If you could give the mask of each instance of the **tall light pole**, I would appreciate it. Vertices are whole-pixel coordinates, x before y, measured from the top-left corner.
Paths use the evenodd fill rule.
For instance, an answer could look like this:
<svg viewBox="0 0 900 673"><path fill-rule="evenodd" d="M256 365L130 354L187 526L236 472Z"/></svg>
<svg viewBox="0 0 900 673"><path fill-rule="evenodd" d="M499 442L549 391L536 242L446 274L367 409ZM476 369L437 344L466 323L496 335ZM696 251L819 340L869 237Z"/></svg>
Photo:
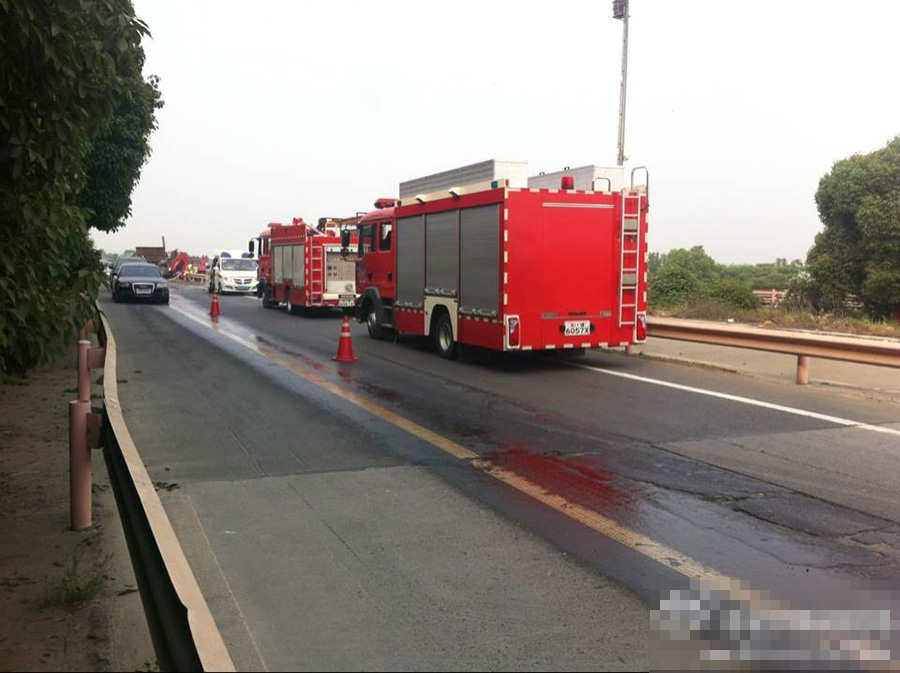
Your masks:
<svg viewBox="0 0 900 673"><path fill-rule="evenodd" d="M618 152L617 165L623 166L625 159L624 145L625 135L626 96L627 74L628 36L629 12L629 0L613 0L613 18L623 20L623 37L621 67L621 76L618 133Z"/></svg>

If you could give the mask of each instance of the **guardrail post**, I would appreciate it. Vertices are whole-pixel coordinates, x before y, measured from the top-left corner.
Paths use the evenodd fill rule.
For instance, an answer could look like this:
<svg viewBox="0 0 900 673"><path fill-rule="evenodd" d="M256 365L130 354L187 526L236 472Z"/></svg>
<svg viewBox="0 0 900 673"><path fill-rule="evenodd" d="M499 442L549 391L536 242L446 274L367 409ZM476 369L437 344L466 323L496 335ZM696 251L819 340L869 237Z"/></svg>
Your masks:
<svg viewBox="0 0 900 673"><path fill-rule="evenodd" d="M70 513L71 527L75 530L84 530L92 526L92 498L91 449L97 446L99 439L99 415L91 413L90 394L90 369L104 366L105 348L92 348L90 340L82 339L78 341L77 362L77 400L70 402L69 407L70 481ZM94 324L88 324L83 333L92 328Z"/></svg>
<svg viewBox="0 0 900 673"><path fill-rule="evenodd" d="M84 530L92 526L92 503L91 493L92 483L90 450L88 446L87 438L88 415L90 411L90 401L75 401L69 402L70 485L70 517L72 529L78 531Z"/></svg>
<svg viewBox="0 0 900 673"><path fill-rule="evenodd" d="M809 356L803 355L798 355L797 360L797 364L796 383L799 385L807 385L809 382Z"/></svg>

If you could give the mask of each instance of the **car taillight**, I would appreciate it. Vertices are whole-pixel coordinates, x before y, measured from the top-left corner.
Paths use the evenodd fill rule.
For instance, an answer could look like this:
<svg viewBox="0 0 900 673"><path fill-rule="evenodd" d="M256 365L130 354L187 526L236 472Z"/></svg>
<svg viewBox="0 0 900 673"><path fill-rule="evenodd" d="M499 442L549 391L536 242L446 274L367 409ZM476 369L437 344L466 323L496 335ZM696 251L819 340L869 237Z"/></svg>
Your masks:
<svg viewBox="0 0 900 673"><path fill-rule="evenodd" d="M509 348L520 348L520 321L518 317L509 317L507 320L507 343Z"/></svg>
<svg viewBox="0 0 900 673"><path fill-rule="evenodd" d="M646 314L639 314L636 324L636 341L640 342L644 342L646 339L647 330L646 325Z"/></svg>

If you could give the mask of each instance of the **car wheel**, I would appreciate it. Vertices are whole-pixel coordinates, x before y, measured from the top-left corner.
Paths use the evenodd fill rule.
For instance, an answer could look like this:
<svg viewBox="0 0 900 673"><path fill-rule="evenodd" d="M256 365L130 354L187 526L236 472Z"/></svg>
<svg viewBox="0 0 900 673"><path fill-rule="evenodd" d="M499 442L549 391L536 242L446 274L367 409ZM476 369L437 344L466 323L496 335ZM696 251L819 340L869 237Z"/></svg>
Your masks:
<svg viewBox="0 0 900 673"><path fill-rule="evenodd" d="M374 302L370 301L366 305L366 323L369 336L374 339L382 339L385 335L385 331L380 321Z"/></svg>
<svg viewBox="0 0 900 673"><path fill-rule="evenodd" d="M457 345L453 334L452 323L449 314L445 313L440 316L437 322L434 333L435 344L439 355L446 359L452 359L456 357Z"/></svg>
<svg viewBox="0 0 900 673"><path fill-rule="evenodd" d="M112 293L112 299L114 303L120 303L120 298L118 294L114 291Z"/></svg>

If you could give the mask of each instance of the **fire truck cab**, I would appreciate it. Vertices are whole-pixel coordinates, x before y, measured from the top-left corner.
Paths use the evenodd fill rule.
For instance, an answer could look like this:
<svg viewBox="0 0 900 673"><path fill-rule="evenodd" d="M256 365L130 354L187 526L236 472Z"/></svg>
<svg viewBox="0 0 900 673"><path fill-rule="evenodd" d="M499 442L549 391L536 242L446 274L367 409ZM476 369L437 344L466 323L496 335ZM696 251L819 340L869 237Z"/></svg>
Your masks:
<svg viewBox="0 0 900 673"><path fill-rule="evenodd" d="M624 346L646 339L646 241L648 204L646 184L634 185L639 169L632 170L631 185L623 188L623 169L591 166L528 178L525 162L488 161L401 183L399 199L378 199L375 210L360 219L357 271L357 319L366 322L370 336L378 338L392 332L431 336L440 355L453 358L458 343L502 351L563 350Z"/></svg>

